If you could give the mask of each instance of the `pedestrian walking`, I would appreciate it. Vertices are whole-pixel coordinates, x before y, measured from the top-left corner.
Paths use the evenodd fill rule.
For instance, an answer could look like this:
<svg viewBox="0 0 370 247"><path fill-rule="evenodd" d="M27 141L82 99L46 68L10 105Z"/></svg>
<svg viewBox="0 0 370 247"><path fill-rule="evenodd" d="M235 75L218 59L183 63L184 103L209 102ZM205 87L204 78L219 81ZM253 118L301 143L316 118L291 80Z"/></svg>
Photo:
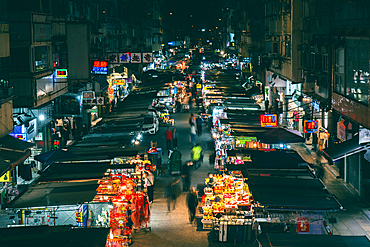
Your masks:
<svg viewBox="0 0 370 247"><path fill-rule="evenodd" d="M145 186L147 190L148 200L149 198L149 203L152 203L154 198L154 175L149 171L145 171L143 176L144 178L144 186Z"/></svg>
<svg viewBox="0 0 370 247"><path fill-rule="evenodd" d="M191 115L189 119L189 123L191 125L189 126L194 125L196 124L196 120L192 112Z"/></svg>
<svg viewBox="0 0 370 247"><path fill-rule="evenodd" d="M172 143L173 134L169 127L167 127L167 130L165 132L165 136L166 140L167 150L171 150L172 148L171 141Z"/></svg>
<svg viewBox="0 0 370 247"><path fill-rule="evenodd" d="M171 207L171 202L173 202L173 208L171 209L175 210L176 202L178 197L181 193L181 191L178 184L180 180L180 178L176 178L176 179L170 182L165 188L165 194L167 201L168 210L170 213Z"/></svg>
<svg viewBox="0 0 370 247"><path fill-rule="evenodd" d="M176 112L179 113L181 112L182 105L181 104L177 99L175 105L176 108Z"/></svg>
<svg viewBox="0 0 370 247"><path fill-rule="evenodd" d="M204 121L203 120L201 117L202 116L198 116L196 120L196 123L198 136L201 136L202 134L202 126Z"/></svg>
<svg viewBox="0 0 370 247"><path fill-rule="evenodd" d="M189 162L185 162L182 168L182 174L183 186L183 190L184 192L188 192L190 188L191 180L191 171L190 173L191 165L193 163Z"/></svg>
<svg viewBox="0 0 370 247"><path fill-rule="evenodd" d="M196 207L197 209L198 204L198 200L196 191L194 187L192 187L190 192L187 195L187 196L186 200L189 213L189 220L191 224L195 219Z"/></svg>
<svg viewBox="0 0 370 247"><path fill-rule="evenodd" d="M195 144L196 133L197 131L195 125L191 125L190 127L190 131L191 143L194 144Z"/></svg>
<svg viewBox="0 0 370 247"><path fill-rule="evenodd" d="M177 149L178 145L178 133L175 127L172 132L172 144L174 149Z"/></svg>
<svg viewBox="0 0 370 247"><path fill-rule="evenodd" d="M202 149L199 144L195 144L191 151L191 156L194 167L194 169L198 169L200 167L202 160L203 156Z"/></svg>
<svg viewBox="0 0 370 247"><path fill-rule="evenodd" d="M267 98L264 103L265 105L265 112L268 113L269 113L269 101Z"/></svg>

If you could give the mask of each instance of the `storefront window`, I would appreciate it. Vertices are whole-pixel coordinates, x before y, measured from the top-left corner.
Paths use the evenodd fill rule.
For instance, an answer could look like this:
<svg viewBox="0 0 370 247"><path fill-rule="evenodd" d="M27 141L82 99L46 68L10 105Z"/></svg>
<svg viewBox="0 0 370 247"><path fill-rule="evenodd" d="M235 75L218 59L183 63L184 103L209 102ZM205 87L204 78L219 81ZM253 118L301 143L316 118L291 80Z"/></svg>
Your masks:
<svg viewBox="0 0 370 247"><path fill-rule="evenodd" d="M341 94L344 94L344 48L340 48L335 51L335 62L334 87L334 91Z"/></svg>
<svg viewBox="0 0 370 247"><path fill-rule="evenodd" d="M346 78L345 82L346 90L346 95L347 97L365 104L368 105L369 93L369 39L355 38L349 38L346 43Z"/></svg>
<svg viewBox="0 0 370 247"><path fill-rule="evenodd" d="M34 70L37 71L44 70L50 68L49 60L50 54L49 47L47 46L35 46L34 49Z"/></svg>

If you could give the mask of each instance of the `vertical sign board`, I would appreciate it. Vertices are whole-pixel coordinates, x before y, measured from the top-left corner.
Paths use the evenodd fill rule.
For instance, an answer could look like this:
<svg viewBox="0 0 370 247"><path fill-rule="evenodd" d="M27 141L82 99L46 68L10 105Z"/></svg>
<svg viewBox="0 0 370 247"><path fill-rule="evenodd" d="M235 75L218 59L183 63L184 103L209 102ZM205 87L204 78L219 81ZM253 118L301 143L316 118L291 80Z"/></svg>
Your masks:
<svg viewBox="0 0 370 247"><path fill-rule="evenodd" d="M80 23L67 23L66 30L67 41L68 61L68 81L76 81L78 80L87 81L91 79L90 54L90 29L88 24Z"/></svg>
<svg viewBox="0 0 370 247"><path fill-rule="evenodd" d="M262 114L261 113L260 118L261 127L277 127L277 114Z"/></svg>
<svg viewBox="0 0 370 247"><path fill-rule="evenodd" d="M337 123L337 138L344 142L345 141L347 140L346 135L346 125L344 123L344 119L342 119L338 122Z"/></svg>

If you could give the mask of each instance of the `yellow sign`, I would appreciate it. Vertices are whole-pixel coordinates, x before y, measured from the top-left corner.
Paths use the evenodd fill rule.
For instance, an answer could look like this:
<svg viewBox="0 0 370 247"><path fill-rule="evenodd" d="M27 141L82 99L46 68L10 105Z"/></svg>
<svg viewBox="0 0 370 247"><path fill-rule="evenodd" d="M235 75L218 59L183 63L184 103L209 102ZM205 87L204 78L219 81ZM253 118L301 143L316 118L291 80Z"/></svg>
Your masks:
<svg viewBox="0 0 370 247"><path fill-rule="evenodd" d="M199 89L203 88L202 87L202 84L196 84L196 88Z"/></svg>
<svg viewBox="0 0 370 247"><path fill-rule="evenodd" d="M125 83L125 80L123 79L121 80L113 80L113 84L118 85L123 85L124 87Z"/></svg>
<svg viewBox="0 0 370 247"><path fill-rule="evenodd" d="M8 171L0 177L0 182L11 182L11 180L10 171Z"/></svg>

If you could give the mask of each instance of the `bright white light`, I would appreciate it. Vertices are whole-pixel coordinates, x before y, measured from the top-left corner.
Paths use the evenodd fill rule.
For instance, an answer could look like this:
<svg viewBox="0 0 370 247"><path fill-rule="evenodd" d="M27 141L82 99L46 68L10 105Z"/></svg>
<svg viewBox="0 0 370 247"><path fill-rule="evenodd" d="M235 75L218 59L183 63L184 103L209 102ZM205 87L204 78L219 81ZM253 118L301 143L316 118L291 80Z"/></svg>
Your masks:
<svg viewBox="0 0 370 247"><path fill-rule="evenodd" d="M142 137L142 135L140 134L138 134L137 139L141 139Z"/></svg>
<svg viewBox="0 0 370 247"><path fill-rule="evenodd" d="M289 145L287 145L287 149L290 149L292 147Z"/></svg>
<svg viewBox="0 0 370 247"><path fill-rule="evenodd" d="M205 29L202 29L203 32L205 32Z"/></svg>
<svg viewBox="0 0 370 247"><path fill-rule="evenodd" d="M280 144L280 146L282 149L284 145L282 144Z"/></svg>
<svg viewBox="0 0 370 247"><path fill-rule="evenodd" d="M40 115L39 118L40 122L41 121L45 120L45 116L44 115Z"/></svg>

